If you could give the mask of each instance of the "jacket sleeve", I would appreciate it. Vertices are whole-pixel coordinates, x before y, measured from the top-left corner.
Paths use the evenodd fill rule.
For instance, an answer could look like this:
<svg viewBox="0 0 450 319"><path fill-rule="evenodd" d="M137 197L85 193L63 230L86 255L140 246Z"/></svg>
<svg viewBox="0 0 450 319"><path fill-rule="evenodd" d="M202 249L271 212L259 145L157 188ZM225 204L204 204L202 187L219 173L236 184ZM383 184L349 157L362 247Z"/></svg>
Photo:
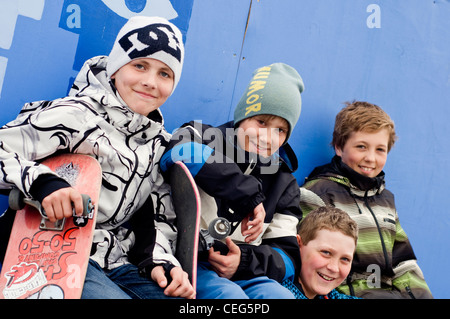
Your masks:
<svg viewBox="0 0 450 319"><path fill-rule="evenodd" d="M266 276L281 283L287 279L291 280L297 276L300 259L298 245L294 236L280 238L275 241L266 241L266 243L258 246L247 244L240 244L241 254L241 260L237 270L232 280L237 280L248 279L260 276Z"/></svg>
<svg viewBox="0 0 450 319"><path fill-rule="evenodd" d="M237 164L226 155L226 147L223 134L220 130L207 125L203 125L195 122L191 122L182 126L173 136L168 148L161 161L161 168L163 172L167 172L172 164L177 161L183 161L191 172L198 186L204 190L207 194L215 198L226 201L226 203L234 212L232 221L240 221L250 213L260 203L265 199L262 189L261 183L253 176L243 174Z"/></svg>
<svg viewBox="0 0 450 319"><path fill-rule="evenodd" d="M41 191L41 187L49 184L51 174L56 177L57 175L44 165L39 164L40 161L57 152L68 152L74 140L78 137L79 127L83 125L74 115L78 113L76 107L61 106L56 110L53 106L53 102L41 101L27 104L16 119L0 128L0 188L7 189L17 187L28 197L33 197L30 191L34 182L40 177L40 186L35 188L35 194ZM43 179L43 175L50 175Z"/></svg>
<svg viewBox="0 0 450 319"><path fill-rule="evenodd" d="M262 237L262 244L258 246L250 245L239 245L241 249L241 261L235 276L238 279L250 278L265 275L281 283L286 279L292 279L297 277L300 267L300 257L299 248L296 236L297 232L297 226L301 218L301 211L299 207L300 195L298 186L296 181L293 177L291 182L286 189L278 204L277 211Z"/></svg>
<svg viewBox="0 0 450 319"><path fill-rule="evenodd" d="M413 249L405 232L401 226L397 216L396 223L396 236L392 254L393 262L392 260L394 274L393 285L398 291L408 297L413 298L424 299L432 298L431 292L426 282L423 274L417 262Z"/></svg>
<svg viewBox="0 0 450 319"><path fill-rule="evenodd" d="M301 187L300 188L301 196L301 200L300 205L303 215L302 217L304 217L308 214L313 210L319 207L326 206L331 204L327 197L320 196L313 191L304 186L303 186Z"/></svg>
<svg viewBox="0 0 450 319"><path fill-rule="evenodd" d="M171 244L176 242L177 232L173 225L174 211L170 201L168 201L169 196L166 187L166 183L161 190L156 194L150 195L144 204L133 216L130 221L131 228L135 236L135 243L128 254L130 261L137 266L143 275L150 277L151 271L154 267L159 265L163 266L166 271L170 271L172 267L180 265L174 254L174 250ZM155 205L155 196L157 196L156 200L163 205ZM159 197L161 194L164 198Z"/></svg>

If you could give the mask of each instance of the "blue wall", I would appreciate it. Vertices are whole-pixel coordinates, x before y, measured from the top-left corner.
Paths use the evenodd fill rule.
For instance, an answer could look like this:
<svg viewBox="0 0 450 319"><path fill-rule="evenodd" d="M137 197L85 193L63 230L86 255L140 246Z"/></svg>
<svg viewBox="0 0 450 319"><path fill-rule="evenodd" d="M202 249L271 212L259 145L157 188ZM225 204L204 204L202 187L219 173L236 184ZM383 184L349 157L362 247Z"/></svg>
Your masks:
<svg viewBox="0 0 450 319"><path fill-rule="evenodd" d="M84 60L95 55L108 53L118 29L130 16L138 14L166 16L181 28L186 42L185 66L178 88L162 109L169 132L187 120L196 119L214 125L231 119L234 107L255 68L275 62L285 62L295 67L303 77L305 84L302 114L291 141L301 164L296 176L300 184L313 167L328 162L333 153L329 145L335 116L345 101L356 99L366 100L382 106L395 121L399 139L389 156L385 169L388 187L394 192L402 225L409 236L428 284L436 298L449 298L447 272L450 268L450 256L447 252L450 240L450 221L444 200L450 187L450 143L446 140L450 134L450 57L450 2L446 0L417 0L399 1L377 0L153 0L27 0L25 5L2 2L0 12L0 124L12 120L26 101L63 97Z"/></svg>

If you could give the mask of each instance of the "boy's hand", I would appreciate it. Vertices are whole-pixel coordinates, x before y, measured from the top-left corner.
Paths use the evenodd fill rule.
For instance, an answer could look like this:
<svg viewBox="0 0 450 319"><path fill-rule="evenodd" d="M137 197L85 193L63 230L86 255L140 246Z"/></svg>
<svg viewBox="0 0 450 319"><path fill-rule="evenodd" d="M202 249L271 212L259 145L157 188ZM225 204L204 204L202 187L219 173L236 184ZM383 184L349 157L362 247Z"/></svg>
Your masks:
<svg viewBox="0 0 450 319"><path fill-rule="evenodd" d="M175 267L170 270L170 275L172 279L171 283L167 286L168 281L165 275L164 268L161 266L157 266L152 269L151 273L151 277L161 288L165 288L164 293L165 295L175 297L181 297L189 299L194 299L196 294L194 289L189 281L187 273L183 271L181 267Z"/></svg>
<svg viewBox="0 0 450 319"><path fill-rule="evenodd" d="M81 194L75 189L71 187L65 187L67 188L62 188L55 191L43 199L41 205L47 215L48 219L52 222L62 219L65 217L68 218L73 216L73 207L77 216L81 216L83 212L83 200Z"/></svg>
<svg viewBox="0 0 450 319"><path fill-rule="evenodd" d="M247 217L242 220L241 225L241 233L245 237L245 242L249 243L257 239L262 232L263 231L264 221L266 214L265 210L262 203L261 203L255 207L254 211L247 216Z"/></svg>
<svg viewBox="0 0 450 319"><path fill-rule="evenodd" d="M228 255L221 255L219 251L215 252L212 246L211 249L210 247L208 260L211 265L213 270L221 277L229 279L236 273L238 267L240 262L241 252L239 247L232 241L230 237L226 237L226 243L229 250Z"/></svg>

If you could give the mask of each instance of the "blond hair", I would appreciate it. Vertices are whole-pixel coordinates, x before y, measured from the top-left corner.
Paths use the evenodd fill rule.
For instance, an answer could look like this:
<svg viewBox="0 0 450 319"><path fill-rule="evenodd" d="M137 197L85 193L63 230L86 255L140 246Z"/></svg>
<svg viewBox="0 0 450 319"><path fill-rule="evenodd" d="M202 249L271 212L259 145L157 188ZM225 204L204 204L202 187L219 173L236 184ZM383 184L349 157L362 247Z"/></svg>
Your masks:
<svg viewBox="0 0 450 319"><path fill-rule="evenodd" d="M338 231L354 239L356 247L358 236L358 227L356 222L344 211L338 208L330 206L322 206L310 212L307 216L303 218L299 225L298 232L305 246L310 241L315 239L318 231L324 229L331 231Z"/></svg>
<svg viewBox="0 0 450 319"><path fill-rule="evenodd" d="M382 110L379 106L367 102L357 101L351 102L345 102L346 106L336 115L335 124L331 145L336 148L342 149L352 133L361 131L363 132L374 133L386 128L389 134L388 147L388 152L390 151L397 139L394 123L387 113Z"/></svg>

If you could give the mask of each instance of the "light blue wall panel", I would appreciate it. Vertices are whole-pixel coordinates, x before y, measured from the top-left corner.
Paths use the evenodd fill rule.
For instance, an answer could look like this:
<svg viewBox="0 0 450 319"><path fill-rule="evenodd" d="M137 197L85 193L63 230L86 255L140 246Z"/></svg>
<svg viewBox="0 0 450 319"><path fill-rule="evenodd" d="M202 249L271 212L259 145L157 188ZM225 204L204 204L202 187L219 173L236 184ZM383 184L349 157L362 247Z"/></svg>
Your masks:
<svg viewBox="0 0 450 319"><path fill-rule="evenodd" d="M280 61L293 65L303 77L306 88L303 95L303 109L296 132L291 141L300 160L300 168L296 175L300 184L315 166L328 162L334 151L329 147L335 116L345 101L356 99L366 100L382 106L391 116L396 123L399 140L390 154L385 168L388 186L395 194L401 222L410 238L423 271L435 297L449 297L445 288L450 282L438 273L450 267L450 259L446 251L450 241L449 212L445 201L449 187L450 145L448 141L450 112L450 2L417 0L407 1L370 1L352 0L338 1L330 0L310 1L280 0L276 1L253 1L250 18L242 55L236 87L243 90L253 69L264 64ZM239 93L233 97L234 104L239 100Z"/></svg>
<svg viewBox="0 0 450 319"><path fill-rule="evenodd" d="M238 71L241 51L248 13L251 1L247 0L209 1L202 0L194 2L186 43L185 63L181 80L175 92L163 107L167 129L171 131L185 122L192 120L200 120L204 123L216 125L223 123L228 119L232 105L232 100L235 81Z"/></svg>

